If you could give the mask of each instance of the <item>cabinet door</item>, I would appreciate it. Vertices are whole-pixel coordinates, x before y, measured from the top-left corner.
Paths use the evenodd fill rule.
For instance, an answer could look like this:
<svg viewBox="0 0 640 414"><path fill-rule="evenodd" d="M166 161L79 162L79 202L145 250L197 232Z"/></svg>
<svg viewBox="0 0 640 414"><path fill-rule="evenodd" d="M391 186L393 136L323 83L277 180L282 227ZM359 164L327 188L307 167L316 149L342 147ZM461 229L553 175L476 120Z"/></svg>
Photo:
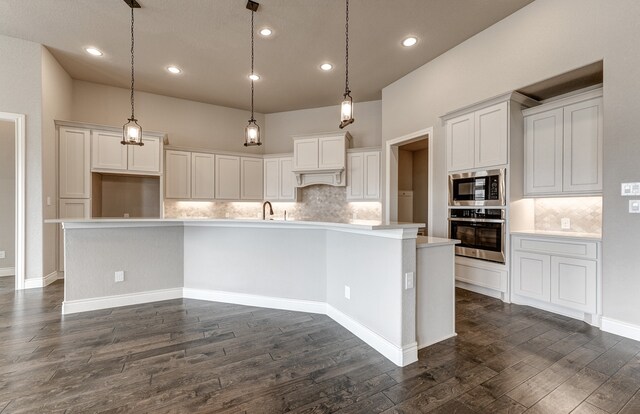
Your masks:
<svg viewBox="0 0 640 414"><path fill-rule="evenodd" d="M264 198L267 200L278 200L279 198L280 191L279 187L280 181L279 173L280 163L279 159L276 158L264 159L264 186L263 190L264 194Z"/></svg>
<svg viewBox="0 0 640 414"><path fill-rule="evenodd" d="M263 159L249 158L241 157L241 200L263 200Z"/></svg>
<svg viewBox="0 0 640 414"><path fill-rule="evenodd" d="M292 171L293 167L293 157L287 157L279 159L279 199L282 201L296 201L297 195L297 188L294 186L295 182L295 176Z"/></svg>
<svg viewBox="0 0 640 414"><path fill-rule="evenodd" d="M90 199L59 199L59 210L58 217L62 219L90 219ZM58 271L64 271L64 231L60 225L59 234L59 244L58 251L59 255L58 262Z"/></svg>
<svg viewBox="0 0 640 414"><path fill-rule="evenodd" d="M346 196L347 200L360 200L364 198L364 179L365 175L364 160L364 153L347 153L347 194Z"/></svg>
<svg viewBox="0 0 640 414"><path fill-rule="evenodd" d="M91 164L93 169L122 170L127 170L127 145L121 145L122 135L119 133L100 131L92 131L92 157Z"/></svg>
<svg viewBox="0 0 640 414"><path fill-rule="evenodd" d="M364 198L368 200L376 200L380 198L380 153L376 151L377 152L370 152L364 153L364 170L365 174L364 179Z"/></svg>
<svg viewBox="0 0 640 414"><path fill-rule="evenodd" d="M143 146L131 145L127 145L128 149L128 170L131 171L147 172L152 173L160 173L160 160L162 152L160 137L147 137L143 136Z"/></svg>
<svg viewBox="0 0 640 414"><path fill-rule="evenodd" d="M191 199L213 199L215 195L214 188L214 184L215 170L214 165L215 158L214 154L200 153L191 153Z"/></svg>
<svg viewBox="0 0 640 414"><path fill-rule="evenodd" d="M525 195L562 193L563 145L563 108L532 115L525 118Z"/></svg>
<svg viewBox="0 0 640 414"><path fill-rule="evenodd" d="M240 157L223 155L215 155L215 198L225 200L240 200Z"/></svg>
<svg viewBox="0 0 640 414"><path fill-rule="evenodd" d="M301 170L318 169L318 138L309 138L307 139L298 139L294 141L294 170Z"/></svg>
<svg viewBox="0 0 640 414"><path fill-rule="evenodd" d="M553 256L551 259L551 302L560 305L580 311L588 313L596 313L596 288L597 284L596 279L596 262L594 261L580 259L559 257Z"/></svg>
<svg viewBox="0 0 640 414"><path fill-rule="evenodd" d="M335 137L326 137L318 138L318 153L319 151L318 166L319 169L344 168L345 164L345 159L346 149L344 136L339 136Z"/></svg>
<svg viewBox="0 0 640 414"><path fill-rule="evenodd" d="M489 167L506 164L508 160L508 102L503 102L477 111L476 110L474 123L475 127L475 161L474 165L476 168Z"/></svg>
<svg viewBox="0 0 640 414"><path fill-rule="evenodd" d="M603 128L602 97L586 101L564 107L564 165L563 192L579 192L598 193L602 191L602 166Z"/></svg>
<svg viewBox="0 0 640 414"><path fill-rule="evenodd" d="M550 256L526 252L515 251L513 255L513 281L514 293L520 295L547 302L550 302Z"/></svg>
<svg viewBox="0 0 640 414"><path fill-rule="evenodd" d="M59 130L59 198L82 198L86 199L90 198L91 190L90 155L90 132L87 130L61 127Z"/></svg>
<svg viewBox="0 0 640 414"><path fill-rule="evenodd" d="M191 152L167 150L165 154L165 198L184 199L189 199L191 196Z"/></svg>
<svg viewBox="0 0 640 414"><path fill-rule="evenodd" d="M447 145L447 167L449 171L470 169L474 167L474 114L472 113L449 120L446 125Z"/></svg>

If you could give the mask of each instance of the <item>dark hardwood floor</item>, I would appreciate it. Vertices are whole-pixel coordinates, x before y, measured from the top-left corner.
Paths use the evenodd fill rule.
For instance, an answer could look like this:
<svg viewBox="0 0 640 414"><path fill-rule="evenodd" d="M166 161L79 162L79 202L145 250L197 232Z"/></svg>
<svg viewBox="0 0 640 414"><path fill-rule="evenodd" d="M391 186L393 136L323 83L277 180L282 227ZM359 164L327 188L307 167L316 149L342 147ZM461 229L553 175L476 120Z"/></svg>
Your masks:
<svg viewBox="0 0 640 414"><path fill-rule="evenodd" d="M577 321L526 307L504 304L497 300L461 290L457 291L457 329L459 336L422 350L419 362L400 369L326 316L190 300L175 300L61 317L62 281L45 288L13 293L13 278L0 278L0 412L4 413L147 413L330 413L525 413L640 413L640 343L608 334Z"/></svg>

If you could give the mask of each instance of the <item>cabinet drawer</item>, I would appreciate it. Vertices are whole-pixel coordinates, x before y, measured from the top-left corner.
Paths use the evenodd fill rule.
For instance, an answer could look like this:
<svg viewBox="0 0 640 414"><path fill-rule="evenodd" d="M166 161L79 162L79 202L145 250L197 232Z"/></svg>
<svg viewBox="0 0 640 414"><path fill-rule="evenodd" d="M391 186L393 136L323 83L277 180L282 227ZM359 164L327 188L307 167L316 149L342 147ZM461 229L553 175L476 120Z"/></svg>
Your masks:
<svg viewBox="0 0 640 414"><path fill-rule="evenodd" d="M495 290L502 292L506 292L507 288L507 272L498 270L488 269L470 266L464 264L456 263L455 268L455 280Z"/></svg>
<svg viewBox="0 0 640 414"><path fill-rule="evenodd" d="M525 250L531 252L537 252L565 256L593 259L597 259L597 242L585 242L569 240L555 240L547 239L527 238L513 237L513 246L515 250Z"/></svg>

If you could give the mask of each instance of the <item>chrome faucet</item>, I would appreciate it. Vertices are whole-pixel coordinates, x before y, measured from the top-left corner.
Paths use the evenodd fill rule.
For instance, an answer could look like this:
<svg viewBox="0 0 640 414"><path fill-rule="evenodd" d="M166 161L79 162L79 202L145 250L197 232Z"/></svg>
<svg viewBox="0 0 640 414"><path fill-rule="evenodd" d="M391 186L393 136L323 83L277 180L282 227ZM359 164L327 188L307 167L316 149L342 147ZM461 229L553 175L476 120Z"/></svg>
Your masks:
<svg viewBox="0 0 640 414"><path fill-rule="evenodd" d="M262 209L262 219L265 220L266 220L266 215L265 213L267 204L269 206L270 216L273 216L274 214L271 203L269 201L265 201L263 204Z"/></svg>

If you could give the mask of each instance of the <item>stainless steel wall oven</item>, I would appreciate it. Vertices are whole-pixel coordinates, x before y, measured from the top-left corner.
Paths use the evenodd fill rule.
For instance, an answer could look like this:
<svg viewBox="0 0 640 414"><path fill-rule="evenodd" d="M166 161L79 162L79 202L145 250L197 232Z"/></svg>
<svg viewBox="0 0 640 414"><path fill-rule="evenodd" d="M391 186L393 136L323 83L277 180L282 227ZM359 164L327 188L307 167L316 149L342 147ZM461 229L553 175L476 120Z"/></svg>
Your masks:
<svg viewBox="0 0 640 414"><path fill-rule="evenodd" d="M455 247L456 255L469 257L501 263L505 263L505 210L497 208L479 209L449 209L449 237L453 239L457 239L462 242Z"/></svg>

